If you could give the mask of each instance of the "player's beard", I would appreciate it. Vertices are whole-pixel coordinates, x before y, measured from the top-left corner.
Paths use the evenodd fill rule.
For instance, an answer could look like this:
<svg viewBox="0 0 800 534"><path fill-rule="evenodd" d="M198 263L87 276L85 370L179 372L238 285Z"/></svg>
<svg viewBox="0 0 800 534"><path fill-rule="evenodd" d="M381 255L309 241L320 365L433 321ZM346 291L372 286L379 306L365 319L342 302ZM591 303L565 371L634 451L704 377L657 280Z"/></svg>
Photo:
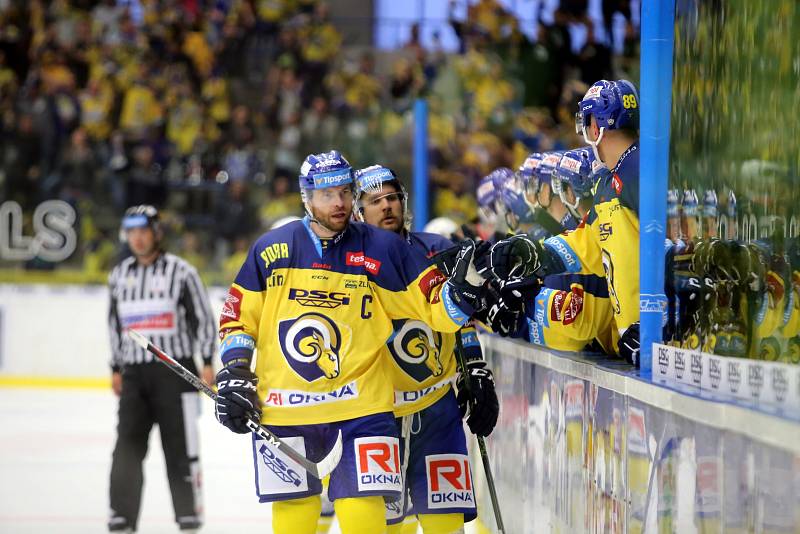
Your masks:
<svg viewBox="0 0 800 534"><path fill-rule="evenodd" d="M398 233L402 230L403 226L403 219L392 211L388 213L384 213L380 222L378 225L379 227L392 232Z"/></svg>
<svg viewBox="0 0 800 534"><path fill-rule="evenodd" d="M352 207L348 206L343 207L341 210L330 210L326 213L311 206L311 212L315 220L325 228L331 231L338 233L343 231L349 223L352 215Z"/></svg>

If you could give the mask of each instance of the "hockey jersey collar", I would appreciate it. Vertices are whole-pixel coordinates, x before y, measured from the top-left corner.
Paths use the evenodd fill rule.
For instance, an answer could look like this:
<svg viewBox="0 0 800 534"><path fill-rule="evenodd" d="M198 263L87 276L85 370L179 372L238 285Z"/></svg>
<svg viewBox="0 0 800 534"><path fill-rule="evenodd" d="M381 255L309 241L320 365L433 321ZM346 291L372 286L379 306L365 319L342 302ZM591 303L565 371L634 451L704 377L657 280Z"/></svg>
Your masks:
<svg viewBox="0 0 800 534"><path fill-rule="evenodd" d="M312 242L319 257L322 258L323 254L322 244L321 240L310 227L310 220L307 215L301 220ZM331 244L336 245L345 235L349 231L350 224L341 232L335 235L332 239Z"/></svg>

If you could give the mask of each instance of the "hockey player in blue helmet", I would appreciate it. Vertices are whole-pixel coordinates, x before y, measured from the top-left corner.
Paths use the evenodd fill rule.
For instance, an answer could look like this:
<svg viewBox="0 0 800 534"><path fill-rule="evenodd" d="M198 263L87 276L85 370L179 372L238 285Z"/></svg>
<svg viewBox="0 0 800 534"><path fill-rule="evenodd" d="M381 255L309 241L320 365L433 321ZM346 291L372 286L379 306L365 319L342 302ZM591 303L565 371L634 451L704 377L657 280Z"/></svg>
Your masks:
<svg viewBox="0 0 800 534"><path fill-rule="evenodd" d="M496 208L497 192L494 180L490 175L486 175L479 181L476 193L476 198L478 206L479 221L484 230L487 235L492 235L496 229L497 219Z"/></svg>
<svg viewBox="0 0 800 534"><path fill-rule="evenodd" d="M593 274L605 277L614 312L614 318L620 334L618 345L619 354L638 367L639 345L639 256L630 250L638 250L639 234L638 205L639 175L638 145L639 99L634 85L625 80L611 81L601 80L592 85L578 105L576 128L592 148L595 157L612 171L596 182L593 204L585 223L569 234L555 236L545 241L544 246L524 236L516 236L495 245L491 252L490 262L494 275L502 279L512 276L544 276L564 272Z"/></svg>
<svg viewBox="0 0 800 534"><path fill-rule="evenodd" d="M538 206L533 215L533 223L532 230L528 233L531 238L539 240L573 229L577 226L578 220L574 218L562 203L560 198L554 188L552 182L553 175L564 152L544 152L541 161L534 171L534 175L537 185L535 196Z"/></svg>
<svg viewBox="0 0 800 534"><path fill-rule="evenodd" d="M638 93L632 83L626 80L611 81L601 80L591 86L579 104L575 117L576 131L592 149L596 158L612 170L616 164L616 160L630 146L632 141L638 140L639 120L639 100Z"/></svg>
<svg viewBox="0 0 800 534"><path fill-rule="evenodd" d="M502 188L500 196L502 203L502 209L508 230L512 233L527 232L530 228L533 221L534 212L526 201L525 193L509 169L509 178L505 183Z"/></svg>
<svg viewBox="0 0 800 534"><path fill-rule="evenodd" d="M218 389L216 415L219 422L234 433L251 433L246 423L253 417L315 462L339 443L343 448L341 459L331 473L328 491L344 534L384 534L386 527L384 501L397 501L402 494L398 436L394 414L394 391L386 382L385 342L393 332L394 320L419 320L434 331L455 334L480 308L482 279L472 263L474 247L464 247L448 280L424 256L395 234L352 221L354 176L349 162L337 151L309 155L300 168L299 182L307 216L261 235L253 244L229 290L220 319L220 370L216 378ZM253 434L250 450L254 452L255 488L259 502L272 502L272 531L278 534L315 534L321 507L322 482L303 470L282 470L286 476L276 477L274 466L286 459L266 441ZM380 455L382 462L358 462L372 454Z"/></svg>
<svg viewBox="0 0 800 534"><path fill-rule="evenodd" d="M333 151L308 156L301 166L299 178L300 193L307 217L315 233L322 239L331 238L346 228L352 212L353 192L353 175L351 166L339 152Z"/></svg>
<svg viewBox="0 0 800 534"><path fill-rule="evenodd" d="M595 159L589 147L566 151L562 156L552 175L551 183L554 193L558 195L562 203L576 221L581 221L592 205L594 179L593 164Z"/></svg>
<svg viewBox="0 0 800 534"><path fill-rule="evenodd" d="M355 176L356 185L354 217L359 221L364 222L395 233L407 233L411 226L411 216L408 209L408 195L403 184L397 177L393 170L379 165L375 165L356 171ZM364 216L365 202L369 203L370 207L382 206L380 220L365 221Z"/></svg>
<svg viewBox="0 0 800 534"><path fill-rule="evenodd" d="M440 333L420 321L396 320L385 349L389 372L395 392L395 411L397 427L402 437L401 450L405 488L408 493L401 502L387 504L387 520L390 534L400 532L404 516L417 516L425 532L460 532L465 522L476 517L476 508L469 499L449 504L431 505L431 474L425 462L436 455L446 455L468 466L466 439L461 418L469 411L466 423L473 433L484 436L490 433L497 420L498 406L492 373L486 366L474 327L469 323L456 334ZM407 208L407 193L393 171L380 165L373 165L355 172L356 188L355 218L368 224L394 232L405 240L410 250L416 250L429 257L452 246L450 240L435 234L409 231L411 216ZM460 336L467 367L466 373L457 373L455 336ZM455 391L450 385L455 377ZM500 182L493 179L493 185L499 186ZM407 509L412 501L414 509Z"/></svg>
<svg viewBox="0 0 800 534"><path fill-rule="evenodd" d="M520 167L515 175L517 182L519 186L525 194L525 200L532 211L538 207L537 193L538 195L538 179L535 172L544 156L541 152L536 152L528 155Z"/></svg>

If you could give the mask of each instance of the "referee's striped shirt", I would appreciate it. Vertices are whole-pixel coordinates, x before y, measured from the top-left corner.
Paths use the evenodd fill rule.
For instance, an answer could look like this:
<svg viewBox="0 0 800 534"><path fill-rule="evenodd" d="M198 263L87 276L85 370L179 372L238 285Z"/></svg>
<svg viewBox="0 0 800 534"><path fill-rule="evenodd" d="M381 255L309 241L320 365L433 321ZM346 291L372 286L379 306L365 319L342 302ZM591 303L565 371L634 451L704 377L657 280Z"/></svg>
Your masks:
<svg viewBox="0 0 800 534"><path fill-rule="evenodd" d="M143 267L133 256L124 260L112 270L109 278L110 306L108 318L112 355L111 366L114 371L119 371L122 366L151 362L155 360L151 354L132 342L126 334L126 329L136 329L175 359L189 359L198 353L205 364L209 364L216 349L216 322L212 316L208 295L196 269L180 257L169 253L161 253L152 264Z"/></svg>

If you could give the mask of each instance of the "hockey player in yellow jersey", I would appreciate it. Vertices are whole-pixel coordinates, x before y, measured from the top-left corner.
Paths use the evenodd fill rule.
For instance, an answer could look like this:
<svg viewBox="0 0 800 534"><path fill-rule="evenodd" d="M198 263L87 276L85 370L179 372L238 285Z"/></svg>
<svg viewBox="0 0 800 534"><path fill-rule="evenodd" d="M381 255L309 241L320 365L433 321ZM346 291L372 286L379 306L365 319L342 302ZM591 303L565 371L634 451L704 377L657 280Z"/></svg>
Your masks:
<svg viewBox="0 0 800 534"><path fill-rule="evenodd" d="M275 434L313 461L320 460L342 432L342 458L330 476L329 492L343 533L382 533L385 529L384 500L398 500L401 488L398 436L393 414L394 400L383 349L393 331L392 320L404 318L419 320L440 332L457 332L479 305L480 278L471 262L473 250L465 250L459 270L449 281L431 265L426 257L412 249L396 234L351 221L354 177L350 165L337 151L307 156L300 170L300 186L307 217L264 234L255 242L228 293L220 321L220 355L223 367L217 376L218 396L216 411L218 421L236 433L247 433L246 418L254 415ZM276 534L315 533L320 510L321 483L254 434L252 448L259 501L273 503L273 530Z"/></svg>
<svg viewBox="0 0 800 534"><path fill-rule="evenodd" d="M502 279L535 275L539 277L566 272L576 274L593 274L605 278L617 328L620 336L617 346L620 355L638 367L639 345L639 259L637 252L639 240L638 202L639 179L638 140L638 95L632 84L625 80L611 81L601 80L592 86L580 102L575 126L595 153L595 157L612 170L609 175L595 184L593 206L585 221L573 231L547 239L543 245L523 236L515 236L494 245L489 258L490 268L495 277Z"/></svg>
<svg viewBox="0 0 800 534"><path fill-rule="evenodd" d="M404 516L417 516L425 534L442 534L462 531L465 522L476 518L476 511L465 436L461 419L468 403L467 388L474 397L467 423L473 433L487 437L497 421L499 407L491 371L486 367L474 327L469 323L455 334L442 332L420 320L403 319L393 321L394 330L384 350L395 393L394 409L401 438L404 492L402 501L387 504L387 519L390 533L400 533ZM356 201L354 214L359 220L400 235L409 248L419 251L428 257L453 246L447 238L434 234L410 231L410 218L407 207L408 196L402 184L391 169L378 165L356 171ZM467 372L456 377L455 335L461 337ZM455 379L458 392L457 397L451 385ZM450 483L444 484L444 476L446 472ZM463 387L466 380L470 380L470 388Z"/></svg>

